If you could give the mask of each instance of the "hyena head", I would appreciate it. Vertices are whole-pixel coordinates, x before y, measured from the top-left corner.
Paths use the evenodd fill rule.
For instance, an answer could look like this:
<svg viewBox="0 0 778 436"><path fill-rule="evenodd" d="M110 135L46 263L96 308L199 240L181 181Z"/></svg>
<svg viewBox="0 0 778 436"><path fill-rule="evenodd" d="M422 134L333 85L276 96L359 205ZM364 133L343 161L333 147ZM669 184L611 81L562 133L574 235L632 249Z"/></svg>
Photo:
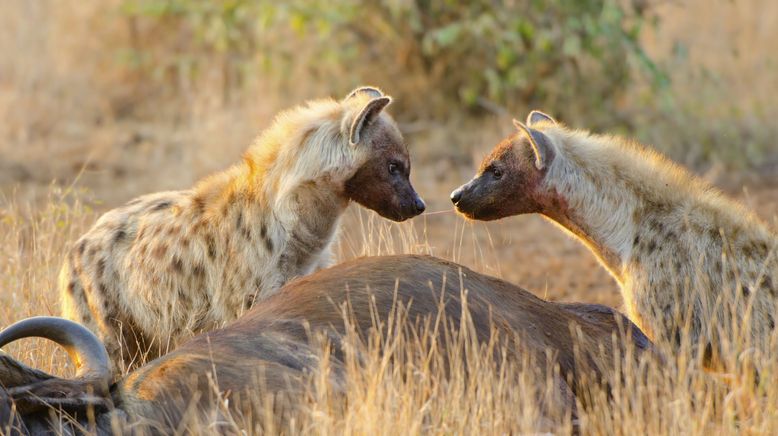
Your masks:
<svg viewBox="0 0 778 436"><path fill-rule="evenodd" d="M490 154L483 160L475 177L452 192L450 197L459 212L471 219L484 220L494 220L513 215L542 212L549 201L549 197L543 193L543 182L556 155L556 149L552 140L541 130L558 125L554 119L540 111L532 111L527 118L526 125L514 119L518 133L506 138L496 145Z"/></svg>
<svg viewBox="0 0 778 436"><path fill-rule="evenodd" d="M344 190L349 199L354 201L365 207L375 211L383 217L396 221L402 221L420 214L425 210L425 204L413 188L409 178L411 166L408 151L397 125L383 109L391 102L391 98L375 88L363 87L353 91L343 101L343 105L356 105L354 112L344 120L344 130L348 136L348 141L360 157L355 171L345 183Z"/></svg>

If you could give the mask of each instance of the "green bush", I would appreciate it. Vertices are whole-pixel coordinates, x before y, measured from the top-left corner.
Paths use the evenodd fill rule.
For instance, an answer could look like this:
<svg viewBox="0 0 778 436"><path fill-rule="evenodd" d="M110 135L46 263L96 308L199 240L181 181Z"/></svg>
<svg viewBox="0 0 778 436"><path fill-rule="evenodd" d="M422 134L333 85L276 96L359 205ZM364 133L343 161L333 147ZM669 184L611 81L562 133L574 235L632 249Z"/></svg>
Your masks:
<svg viewBox="0 0 778 436"><path fill-rule="evenodd" d="M656 81L663 77L639 47L638 37L645 20L640 9L627 10L614 0L554 0L500 1L480 0L465 2L442 0L302 0L276 1L224 0L126 0L121 11L128 17L143 21L145 36L154 42L135 47L132 54L135 64L158 79L182 81L198 74L216 59L223 71L224 99L239 91L244 84L255 80L269 82L283 90L323 83L335 93L360 83L380 84L400 99L405 117L443 116L466 109L473 112L512 110L529 107L545 107L569 121L581 121L593 126L613 124L609 112L616 107L637 64Z"/></svg>

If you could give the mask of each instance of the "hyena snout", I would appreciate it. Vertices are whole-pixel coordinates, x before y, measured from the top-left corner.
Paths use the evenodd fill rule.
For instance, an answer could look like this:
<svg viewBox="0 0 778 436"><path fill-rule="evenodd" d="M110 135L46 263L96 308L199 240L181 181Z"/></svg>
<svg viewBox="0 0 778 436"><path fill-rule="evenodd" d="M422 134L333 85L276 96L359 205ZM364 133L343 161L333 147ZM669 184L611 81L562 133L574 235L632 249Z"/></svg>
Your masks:
<svg viewBox="0 0 778 436"><path fill-rule="evenodd" d="M414 217L422 213L426 210L426 205L422 198L418 195L409 182L408 185L397 197L397 206L393 212L395 216L393 217L386 216L397 221L403 221Z"/></svg>
<svg viewBox="0 0 778 436"><path fill-rule="evenodd" d="M420 214L424 212L426 208L426 206L424 202L418 195L415 201L415 205L417 214Z"/></svg>
<svg viewBox="0 0 778 436"><path fill-rule="evenodd" d="M455 206L458 204L462 197L463 187L460 187L451 192L450 197L450 198L452 202Z"/></svg>
<svg viewBox="0 0 778 436"><path fill-rule="evenodd" d="M345 188L346 194L351 200L355 201L363 206L376 212L383 217L395 221L403 221L414 217L425 211L426 205L411 184L408 173L391 173L384 170L386 166L382 161L375 163L371 162L362 167L346 184Z"/></svg>
<svg viewBox="0 0 778 436"><path fill-rule="evenodd" d="M426 204L419 195L414 193L414 198L409 203L407 207L411 210L412 216L418 215L424 212L426 208Z"/></svg>
<svg viewBox="0 0 778 436"><path fill-rule="evenodd" d="M497 196L498 190L487 181L482 180L478 177L459 187L450 193L450 198L457 211L466 217L472 219L482 219L487 220L498 219L500 205L496 204L495 200Z"/></svg>
<svg viewBox="0 0 778 436"><path fill-rule="evenodd" d="M467 208L472 197L478 196L479 192L473 192L479 190L476 184L476 179L471 180L471 181L460 186L451 192L450 199L460 212L463 212L462 208Z"/></svg>

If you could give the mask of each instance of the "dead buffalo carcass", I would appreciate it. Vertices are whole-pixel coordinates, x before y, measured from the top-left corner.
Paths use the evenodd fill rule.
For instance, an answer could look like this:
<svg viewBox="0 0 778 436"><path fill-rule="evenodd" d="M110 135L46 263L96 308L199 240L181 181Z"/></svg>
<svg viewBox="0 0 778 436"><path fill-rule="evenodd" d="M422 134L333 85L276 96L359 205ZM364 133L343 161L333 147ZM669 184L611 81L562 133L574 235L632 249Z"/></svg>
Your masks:
<svg viewBox="0 0 778 436"><path fill-rule="evenodd" d="M529 352L541 367L558 364L560 389L567 392L563 397L579 392L584 384L607 377L618 360L616 353L635 359L652 346L643 334L621 315L605 306L548 302L506 282L433 257L407 255L356 259L290 282L281 291L224 328L194 337L177 349L149 363L114 383L105 350L93 335L79 325L56 318L29 318L0 332L0 346L22 337L42 336L65 346L78 369L74 379L57 378L27 367L0 353L0 382L6 389L0 392L0 419L16 424L20 431L35 431L51 426L51 407L64 411L82 428L108 433L117 422L143 424L161 432L177 428L186 414L209 408L213 390L233 396L226 404L228 411L246 403L236 400L282 394L291 399L302 388L304 375L320 366L322 337L329 346L328 365L332 368L331 383L338 384L344 357L344 340L349 330L363 336L376 331L376 319L387 320L400 305L408 322L443 316L455 328L464 320L480 343L498 336L521 345L502 347L514 358ZM446 335L441 328L439 342L445 344Z"/></svg>

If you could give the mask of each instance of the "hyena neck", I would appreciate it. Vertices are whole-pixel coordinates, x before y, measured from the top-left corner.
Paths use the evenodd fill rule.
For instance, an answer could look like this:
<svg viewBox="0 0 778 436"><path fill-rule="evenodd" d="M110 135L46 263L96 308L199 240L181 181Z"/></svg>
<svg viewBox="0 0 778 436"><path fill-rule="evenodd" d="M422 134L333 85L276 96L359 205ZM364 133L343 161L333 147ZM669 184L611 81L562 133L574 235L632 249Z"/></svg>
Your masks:
<svg viewBox="0 0 778 436"><path fill-rule="evenodd" d="M307 273L315 264L319 254L325 249L332 239L342 214L348 205L339 183L324 174L315 179L304 179L295 182L270 179L264 182L260 202L264 206L262 212L269 223L269 232L278 251L277 255L281 269L287 271L284 275L293 276Z"/></svg>
<svg viewBox="0 0 778 436"><path fill-rule="evenodd" d="M286 276L295 276L306 272L331 241L337 227L338 221L348 204L336 187L326 177L296 183L282 195L272 191L278 182L268 177L266 172L259 173L246 165L238 165L223 173L215 175L201 183L194 191L193 207L203 209L210 216L211 228L217 241L224 241L241 239L252 245L262 257L276 260Z"/></svg>
<svg viewBox="0 0 778 436"><path fill-rule="evenodd" d="M600 180L595 180L586 172L575 169L569 169L564 172L566 177L552 181L547 178L546 187L549 196L554 197L554 201L549 202L552 206L543 209L542 214L569 232L591 250L600 262L621 285L624 279L624 268L628 261L636 229L633 222L633 215L636 204L635 198L621 194L616 186L602 187L607 185Z"/></svg>
<svg viewBox="0 0 778 436"><path fill-rule="evenodd" d="M279 267L286 278L309 273L316 265L322 252L331 242L335 234L341 216L348 205L348 200L343 191L343 183L341 173L347 165L340 166L336 172L325 167L301 169L299 161L287 170L277 165L259 175L264 179L256 182L262 186L261 194L268 220L273 223L271 234L278 249L277 256Z"/></svg>
<svg viewBox="0 0 778 436"><path fill-rule="evenodd" d="M282 199L273 210L273 218L277 224L275 234L279 239L279 266L289 278L310 272L316 265L322 253L332 241L337 230L340 218L348 205L347 201L325 181L310 181L299 186L290 192L287 198Z"/></svg>
<svg viewBox="0 0 778 436"><path fill-rule="evenodd" d="M342 107L334 102L324 103L293 110L280 117L246 151L242 162L227 171L203 182L198 190L210 199L208 209L213 209L216 236L231 240L242 235L250 239L251 249L260 261L241 267L256 276L261 276L261 286L257 285L259 297L269 296L280 285L295 276L307 274L323 260L322 255L333 239L340 217L348 204L343 192L344 179L352 168L354 156L340 129ZM235 249L222 245L227 255Z"/></svg>

